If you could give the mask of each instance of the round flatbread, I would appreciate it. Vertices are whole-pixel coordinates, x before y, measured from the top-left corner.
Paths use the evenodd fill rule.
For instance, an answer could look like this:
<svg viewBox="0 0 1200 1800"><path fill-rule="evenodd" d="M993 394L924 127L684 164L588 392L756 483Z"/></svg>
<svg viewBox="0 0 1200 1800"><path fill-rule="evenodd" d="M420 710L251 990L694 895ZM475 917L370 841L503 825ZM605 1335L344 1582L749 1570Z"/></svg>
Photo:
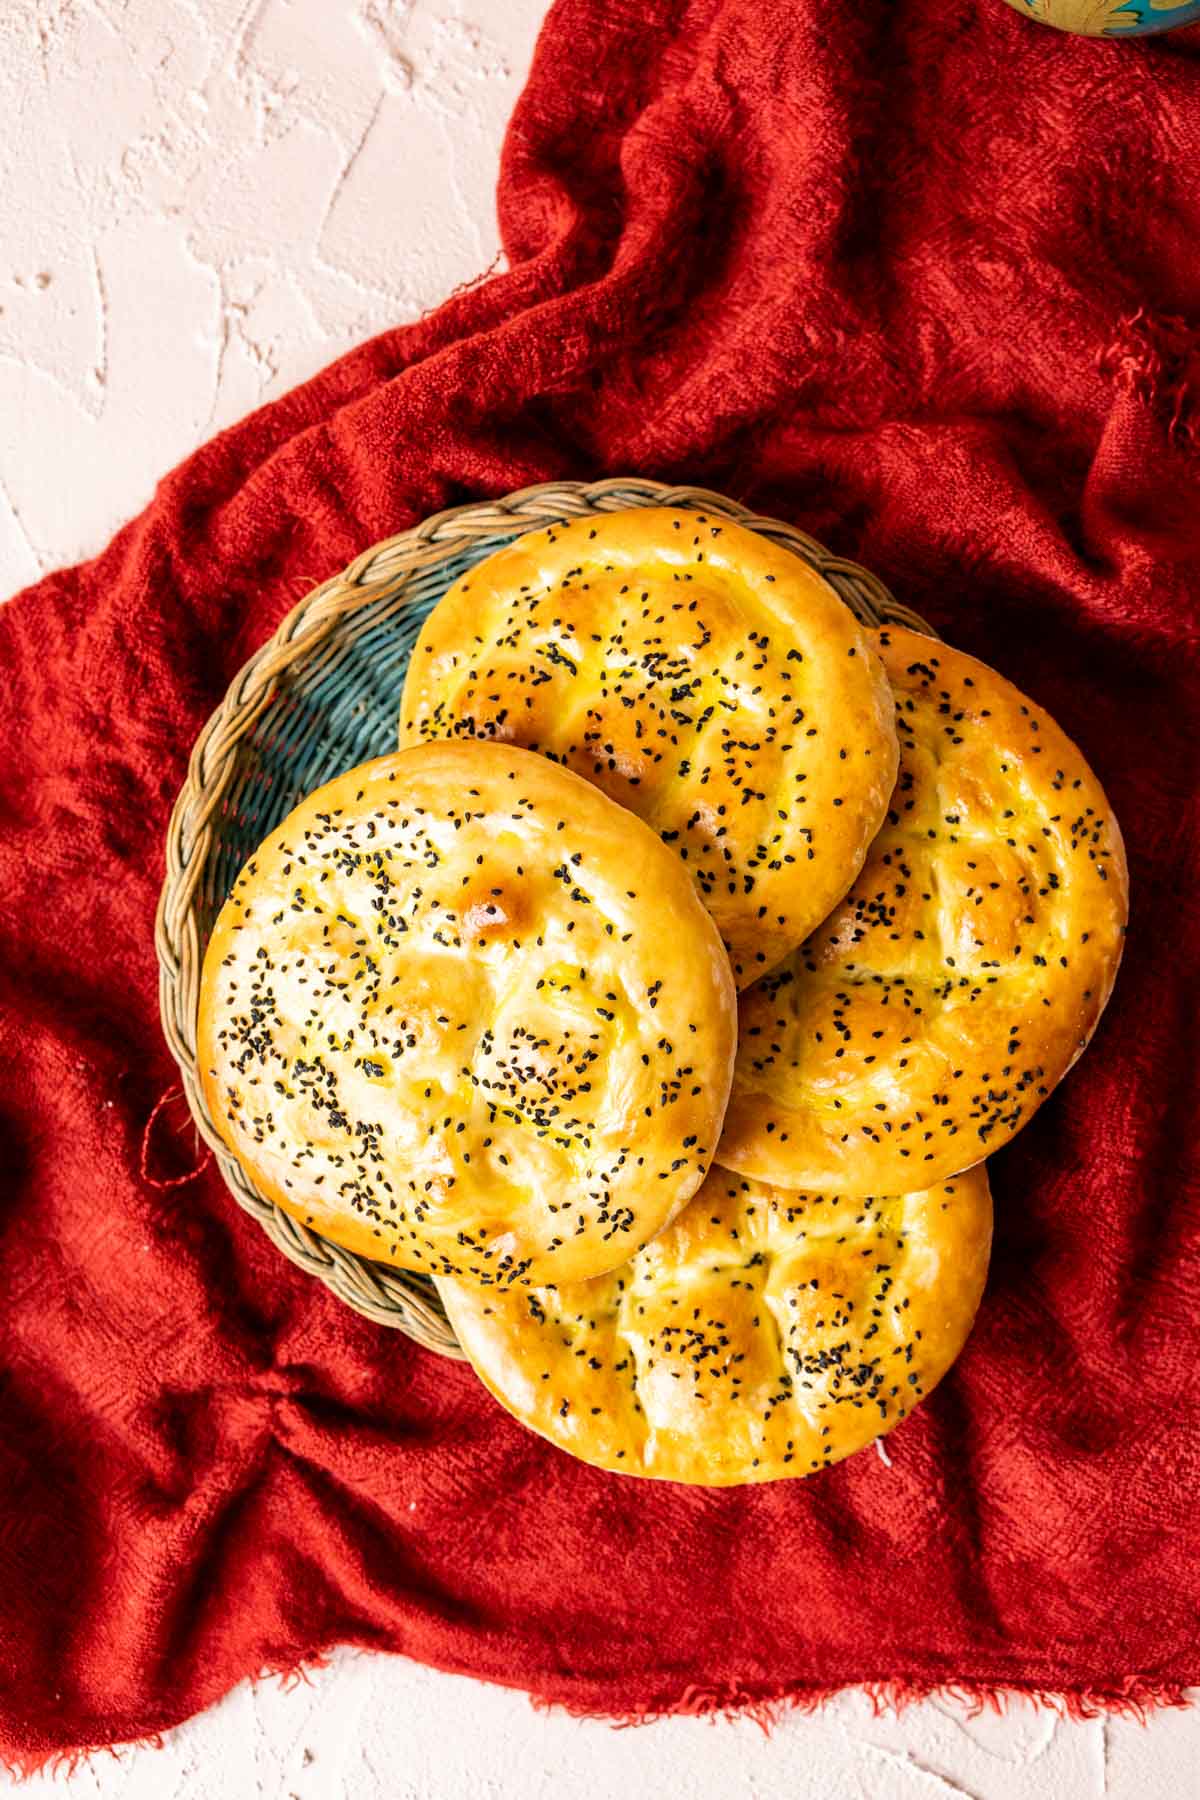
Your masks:
<svg viewBox="0 0 1200 1800"><path fill-rule="evenodd" d="M806 1476L853 1453L892 1428L925 1397L954 1361L966 1339L984 1288L991 1241L991 1201L983 1165L934 1189L893 1199L851 1199L779 1190L716 1167L677 1222L618 1270L590 1282L530 1291L485 1292L460 1281L438 1280L439 1291L460 1342L485 1385L520 1421L586 1462L623 1473L715 1486Z"/></svg>
<svg viewBox="0 0 1200 1800"><path fill-rule="evenodd" d="M1098 780L1058 726L994 671L958 651L907 630L888 628L877 643L896 694L902 765L890 813L851 892L797 953L742 996L734 1090L719 1154L725 1165L784 1186L859 1192L891 1191L954 1174L998 1148L1020 1130L1084 1049L1111 991L1121 953L1128 906L1127 871L1120 832Z"/></svg>
<svg viewBox="0 0 1200 1800"><path fill-rule="evenodd" d="M863 631L831 587L798 557L716 514L649 507L590 517L524 535L462 576L428 617L413 654L402 699L401 743L461 736L517 742L575 770L650 824L686 863L729 951L736 983L743 987L793 949L848 889L886 812L898 762L890 689Z"/></svg>
<svg viewBox="0 0 1200 1800"><path fill-rule="evenodd" d="M421 746L354 769L307 797L252 857L220 914L204 962L198 1029L197 1072L215 1125L261 1192L326 1237L369 1257L495 1284L585 1278L617 1264L673 1217L705 1177L720 1128L734 1055L735 999L726 954L682 867L649 829L571 773L520 749L477 742Z"/></svg>

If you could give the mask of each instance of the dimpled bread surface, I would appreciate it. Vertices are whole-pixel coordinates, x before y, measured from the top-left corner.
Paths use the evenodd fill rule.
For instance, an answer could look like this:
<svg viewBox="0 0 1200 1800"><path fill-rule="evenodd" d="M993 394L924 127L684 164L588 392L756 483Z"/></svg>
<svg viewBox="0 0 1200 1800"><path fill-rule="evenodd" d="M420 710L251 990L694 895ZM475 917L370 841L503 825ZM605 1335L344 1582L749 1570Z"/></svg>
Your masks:
<svg viewBox="0 0 1200 1800"><path fill-rule="evenodd" d="M650 507L587 518L524 535L459 578L426 621L408 669L401 710L400 742L480 736L520 744L570 767L647 821L685 863L729 950L736 983L743 987L796 947L848 889L886 812L898 762L891 691L865 634L833 589L797 556L715 514Z"/></svg>
<svg viewBox="0 0 1200 1800"><path fill-rule="evenodd" d="M491 1284L582 1279L617 1265L670 1220L703 1180L717 1141L732 1069L736 1007L728 959L683 867L648 828L573 774L519 748L465 741L420 746L356 768L308 796L253 855L219 915L203 966L197 1060L206 1102L222 1136L261 1192L323 1235L371 1258Z"/></svg>
<svg viewBox="0 0 1200 1800"><path fill-rule="evenodd" d="M1085 1047L1111 991L1120 958L1128 906L1127 872L1120 831L1097 779L1060 727L995 672L956 650L907 630L888 628L876 640L896 696L902 765L889 814L851 891L797 953L740 997L740 1048L719 1159L732 1168L787 1187L859 1193L901 1191L953 1175L1000 1147L1027 1122Z"/></svg>
<svg viewBox="0 0 1200 1800"><path fill-rule="evenodd" d="M859 1450L903 1419L944 1375L966 1340L984 1288L991 1240L991 1201L983 1165L929 1190L891 1199L839 1197L780 1190L715 1167L677 1222L619 1269L591 1281L537 1290L484 1291L461 1281L439 1279L438 1288L458 1337L486 1387L520 1421L584 1461L621 1473L715 1486L806 1476Z"/></svg>

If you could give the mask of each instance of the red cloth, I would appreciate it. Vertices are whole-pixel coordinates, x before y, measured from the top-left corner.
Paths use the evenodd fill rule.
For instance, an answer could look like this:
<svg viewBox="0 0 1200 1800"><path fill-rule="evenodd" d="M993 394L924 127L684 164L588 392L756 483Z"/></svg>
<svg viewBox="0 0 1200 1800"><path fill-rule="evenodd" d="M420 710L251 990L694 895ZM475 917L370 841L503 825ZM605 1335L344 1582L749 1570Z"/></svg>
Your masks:
<svg viewBox="0 0 1200 1800"><path fill-rule="evenodd" d="M1101 44L1036 29L996 0L561 0L508 136L499 200L511 270L362 349L191 457L96 563L48 578L0 614L0 1151L0 1751L27 1767L49 1751L153 1733L208 1704L247 1672L294 1666L340 1640L378 1646L611 1715L808 1696L851 1682L1061 1690L1077 1705L1174 1696L1200 1678L1200 1231L1195 1014L1199 993L1196 593L1200 585L1200 34ZM508 1421L465 1370L359 1319L280 1258L207 1168L188 1183L190 1133L155 1129L149 1179L138 1170L144 1126L174 1072L159 1032L151 932L167 818L193 739L239 665L304 591L374 541L445 505L547 478L634 471L707 482L799 523L878 571L961 646L995 664L1053 711L1096 764L1128 834L1135 910L1126 964L1094 1049L995 1168L995 1266L977 1330L955 1374L888 1444L807 1482L717 1493L623 1481L576 1464Z"/></svg>

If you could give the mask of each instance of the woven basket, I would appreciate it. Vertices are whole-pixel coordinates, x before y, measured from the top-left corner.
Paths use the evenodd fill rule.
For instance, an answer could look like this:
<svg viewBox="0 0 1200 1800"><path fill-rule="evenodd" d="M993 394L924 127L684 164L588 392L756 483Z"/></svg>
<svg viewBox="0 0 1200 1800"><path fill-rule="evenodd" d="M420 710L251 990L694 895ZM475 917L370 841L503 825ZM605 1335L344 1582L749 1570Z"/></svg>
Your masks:
<svg viewBox="0 0 1200 1800"><path fill-rule="evenodd" d="M450 509L363 552L346 570L314 590L287 616L273 637L243 667L194 746L186 780L173 812L166 842L166 874L155 922L162 1020L193 1117L237 1202L260 1224L281 1251L358 1311L447 1356L462 1356L431 1282L426 1277L373 1263L324 1239L261 1196L214 1130L196 1079L195 1048L201 960L216 915L250 854L305 795L347 768L396 748L401 687L413 645L429 612L461 573L521 532L590 514L655 504L703 510L735 520L791 550L824 576L865 625L898 622L929 633L930 627L906 609L867 570L834 556L793 526L760 517L710 491L637 479L612 479L590 484L566 482L534 486L493 502Z"/></svg>

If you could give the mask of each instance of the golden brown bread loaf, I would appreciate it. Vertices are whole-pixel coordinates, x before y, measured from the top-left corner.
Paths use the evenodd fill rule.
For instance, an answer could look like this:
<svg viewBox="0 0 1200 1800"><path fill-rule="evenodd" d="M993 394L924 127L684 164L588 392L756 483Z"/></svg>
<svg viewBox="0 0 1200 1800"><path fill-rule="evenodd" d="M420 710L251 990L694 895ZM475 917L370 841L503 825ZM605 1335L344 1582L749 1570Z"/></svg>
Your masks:
<svg viewBox="0 0 1200 1800"><path fill-rule="evenodd" d="M410 663L402 704L400 743L447 737L486 737L521 744L574 769L652 825L685 862L728 947L737 983L743 987L796 946L847 890L885 813L897 769L891 692L863 631L830 586L799 558L718 515L649 507L588 518L522 536L459 578L427 620Z"/></svg>
<svg viewBox="0 0 1200 1800"><path fill-rule="evenodd" d="M1128 907L1127 873L1120 831L1094 774L1060 728L997 673L960 652L907 630L888 628L877 643L896 694L902 765L889 815L852 890L799 951L742 996L734 1089L718 1156L731 1168L786 1186L870 1193L942 1180L1002 1146L1032 1115L1084 1048L1109 995L1119 962Z"/></svg>
<svg viewBox="0 0 1200 1800"><path fill-rule="evenodd" d="M322 1234L367 1256L494 1283L580 1279L616 1265L672 1218L704 1178L720 1129L734 1054L735 998L727 957L682 865L648 828L570 772L518 748L469 742L422 745L351 771L309 796L254 854L218 918L203 966L196 1062L211 1117L260 1190Z"/></svg>
<svg viewBox="0 0 1200 1800"><path fill-rule="evenodd" d="M984 1289L991 1239L991 1201L983 1165L927 1191L892 1199L857 1199L782 1191L714 1167L700 1191L672 1226L619 1269L591 1281L537 1290L483 1290L466 1282L438 1279L439 1291L461 1342L486 1387L522 1422L585 1461L613 1471L698 1484L725 1485L807 1475L843 1458L892 1428L924 1398L960 1353Z"/></svg>

